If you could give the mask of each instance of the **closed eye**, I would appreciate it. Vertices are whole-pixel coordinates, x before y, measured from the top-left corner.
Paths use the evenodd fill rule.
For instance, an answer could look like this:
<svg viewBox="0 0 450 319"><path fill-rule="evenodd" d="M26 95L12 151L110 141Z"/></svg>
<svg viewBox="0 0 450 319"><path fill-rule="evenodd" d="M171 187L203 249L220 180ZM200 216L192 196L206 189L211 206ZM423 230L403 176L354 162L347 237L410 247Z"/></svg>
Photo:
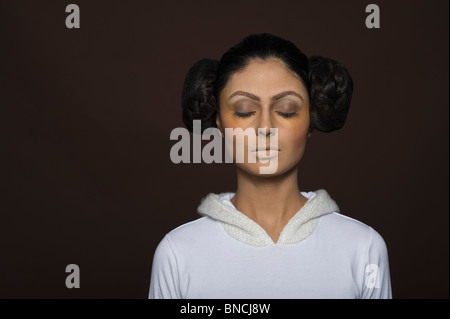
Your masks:
<svg viewBox="0 0 450 319"><path fill-rule="evenodd" d="M295 116L296 114L297 116L297 112L288 113L282 112L278 112L280 111L276 112L281 116L285 118L290 118Z"/></svg>
<svg viewBox="0 0 450 319"><path fill-rule="evenodd" d="M236 116L244 118L249 117L255 113L255 111L251 111L253 112L247 112L243 113L239 112L234 112L233 114Z"/></svg>

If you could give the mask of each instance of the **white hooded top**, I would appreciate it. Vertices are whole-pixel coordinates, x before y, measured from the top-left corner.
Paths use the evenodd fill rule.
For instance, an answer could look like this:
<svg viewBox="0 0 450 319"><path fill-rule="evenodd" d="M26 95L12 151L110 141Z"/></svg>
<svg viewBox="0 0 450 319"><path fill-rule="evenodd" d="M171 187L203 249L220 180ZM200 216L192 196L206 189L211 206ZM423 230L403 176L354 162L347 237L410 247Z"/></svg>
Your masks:
<svg viewBox="0 0 450 319"><path fill-rule="evenodd" d="M234 193L209 194L201 202L198 211L203 217L174 229L165 236L158 246L153 259L149 298L184 298L195 299L218 298L244 298L248 299L263 298L392 298L387 249L383 239L374 229L358 221L340 214L338 206L323 189L313 192L301 192L309 200L291 219L283 229L276 244L261 226L236 209L230 201Z"/></svg>

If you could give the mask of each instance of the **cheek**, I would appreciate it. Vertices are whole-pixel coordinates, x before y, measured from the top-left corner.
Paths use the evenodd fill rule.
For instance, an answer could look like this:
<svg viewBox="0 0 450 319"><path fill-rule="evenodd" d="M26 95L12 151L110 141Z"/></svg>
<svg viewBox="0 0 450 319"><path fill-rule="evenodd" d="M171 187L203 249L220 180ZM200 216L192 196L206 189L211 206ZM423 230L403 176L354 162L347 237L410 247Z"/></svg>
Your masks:
<svg viewBox="0 0 450 319"><path fill-rule="evenodd" d="M234 116L233 115L233 111L227 110L225 111L221 110L220 113L220 120L223 128L233 128L240 127L238 119Z"/></svg>
<svg viewBox="0 0 450 319"><path fill-rule="evenodd" d="M304 121L299 121L290 126L285 128L281 133L283 133L283 134L279 136L283 136L285 141L290 144L299 145L304 145L306 142L308 136L309 128L309 121L308 121L302 120Z"/></svg>

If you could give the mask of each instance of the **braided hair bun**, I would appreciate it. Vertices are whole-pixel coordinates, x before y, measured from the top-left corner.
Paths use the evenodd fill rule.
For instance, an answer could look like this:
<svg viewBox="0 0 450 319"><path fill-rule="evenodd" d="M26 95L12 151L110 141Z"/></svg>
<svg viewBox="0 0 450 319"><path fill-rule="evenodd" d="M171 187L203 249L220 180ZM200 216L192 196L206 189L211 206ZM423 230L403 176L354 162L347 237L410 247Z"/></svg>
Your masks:
<svg viewBox="0 0 450 319"><path fill-rule="evenodd" d="M353 82L351 77L344 65L336 61L326 58L318 56L314 56L309 59L308 66L309 70L310 92L310 112L311 128L324 132L330 132L342 128L346 120L352 97L353 87Z"/></svg>
<svg viewBox="0 0 450 319"><path fill-rule="evenodd" d="M217 106L216 99L214 95L214 82L216 77L216 73L219 61L211 59L202 59L194 64L188 72L184 82L182 93L182 119L187 128L192 132L193 128L193 120L201 120L201 132L210 127L216 127L216 118Z"/></svg>

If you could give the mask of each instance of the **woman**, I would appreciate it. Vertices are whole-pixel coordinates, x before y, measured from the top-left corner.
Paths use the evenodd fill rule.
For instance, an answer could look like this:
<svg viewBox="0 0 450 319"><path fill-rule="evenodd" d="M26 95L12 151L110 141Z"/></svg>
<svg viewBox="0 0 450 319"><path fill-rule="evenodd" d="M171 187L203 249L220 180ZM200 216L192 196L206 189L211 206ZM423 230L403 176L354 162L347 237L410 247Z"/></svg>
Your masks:
<svg viewBox="0 0 450 319"><path fill-rule="evenodd" d="M387 250L382 237L369 226L340 214L338 207L325 190L301 192L298 185L298 164L302 157L307 140L313 130L330 132L343 127L351 99L353 86L351 77L343 65L333 60L321 57L308 58L291 42L269 34L258 34L249 36L225 53L220 61L204 59L196 63L187 74L183 90L183 120L191 131L193 120L201 118L202 128L216 127L226 137L226 129L251 129L258 138L257 147L251 150L250 139L244 140L244 147L249 155L244 162L235 161L237 173L237 190L233 193L210 194L201 201L198 211L203 217L179 227L168 233L158 246L154 256L149 298L391 298L391 291ZM275 155L278 163L275 173L261 174L260 169ZM237 147L236 137L233 137L233 150ZM250 154L254 154L256 161L250 161Z"/></svg>

